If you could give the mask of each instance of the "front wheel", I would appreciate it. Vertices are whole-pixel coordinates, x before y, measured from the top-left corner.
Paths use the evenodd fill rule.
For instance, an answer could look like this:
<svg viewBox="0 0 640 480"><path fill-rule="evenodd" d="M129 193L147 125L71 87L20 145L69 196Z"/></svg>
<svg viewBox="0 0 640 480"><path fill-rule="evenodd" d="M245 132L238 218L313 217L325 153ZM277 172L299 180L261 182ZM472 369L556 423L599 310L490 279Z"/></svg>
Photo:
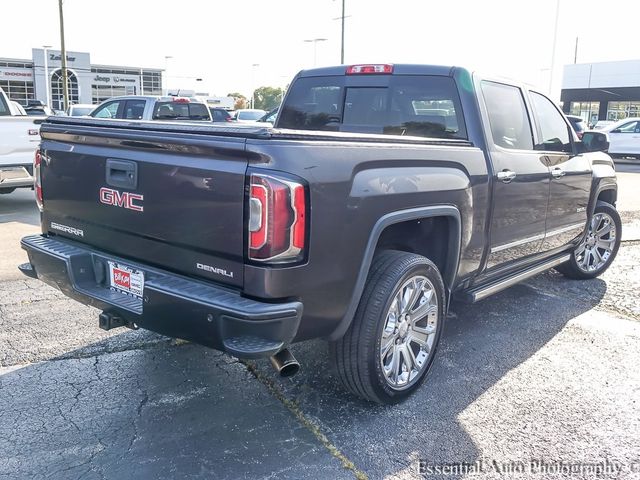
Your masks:
<svg viewBox="0 0 640 480"><path fill-rule="evenodd" d="M572 252L570 260L555 268L567 277L575 279L590 279L599 276L611 265L618 251L621 239L622 227L620 216L614 206L605 202L598 201L591 220L588 226L588 232L582 243Z"/></svg>
<svg viewBox="0 0 640 480"><path fill-rule="evenodd" d="M330 345L331 356L341 381L348 390L365 399L379 403L392 404L404 400L422 384L433 362L437 346L441 335L445 313L445 294L443 281L437 267L427 258L411 253L395 251L385 251L375 257L359 306L351 325L343 337Z"/></svg>

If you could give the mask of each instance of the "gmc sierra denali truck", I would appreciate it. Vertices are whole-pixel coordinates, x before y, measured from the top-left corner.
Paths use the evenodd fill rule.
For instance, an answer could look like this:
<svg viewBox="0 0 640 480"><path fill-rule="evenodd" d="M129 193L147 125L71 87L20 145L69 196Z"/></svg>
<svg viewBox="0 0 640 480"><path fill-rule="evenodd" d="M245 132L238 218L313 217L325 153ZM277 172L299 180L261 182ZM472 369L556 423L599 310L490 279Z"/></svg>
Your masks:
<svg viewBox="0 0 640 480"><path fill-rule="evenodd" d="M0 194L7 194L12 192L17 188L33 188L34 180L32 175L33 161L33 153L40 141L39 132L40 124L44 121L44 117L38 118L26 115L17 109L0 87Z"/></svg>
<svg viewBox="0 0 640 480"><path fill-rule="evenodd" d="M101 310L100 327L140 327L212 347L243 359L270 357L283 374L293 373L298 365L287 348L293 343L314 338L327 338L337 373L348 390L373 402L394 403L404 399L422 383L434 360L450 299L455 296L475 302L553 266L571 278L590 279L602 273L612 263L620 244L621 222L615 207L617 192L614 164L605 152L607 135L593 132L579 142L562 112L543 94L521 85L479 76L459 67L396 65L341 66L301 71L292 82L273 129L225 127L140 121L51 118L42 126L42 141L35 157L37 201L41 210L42 234L21 240L30 260L20 270L60 289L70 297Z"/></svg>

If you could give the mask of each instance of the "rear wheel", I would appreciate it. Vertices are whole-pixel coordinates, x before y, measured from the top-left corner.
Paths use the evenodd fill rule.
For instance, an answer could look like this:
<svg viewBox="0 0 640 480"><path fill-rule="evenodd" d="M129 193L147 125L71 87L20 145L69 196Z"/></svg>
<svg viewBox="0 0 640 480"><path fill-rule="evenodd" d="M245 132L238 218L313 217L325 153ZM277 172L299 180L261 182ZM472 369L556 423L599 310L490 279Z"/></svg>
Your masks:
<svg viewBox="0 0 640 480"><path fill-rule="evenodd" d="M622 229L620 216L614 206L605 202L598 201L593 215L588 227L588 231L584 240L572 253L570 260L555 268L568 278L579 279L590 279L599 276L611 265L619 249Z"/></svg>
<svg viewBox="0 0 640 480"><path fill-rule="evenodd" d="M432 364L443 326L445 303L444 285L437 267L427 258L410 253L395 251L385 251L374 259L361 300L352 323L343 338L331 344L331 355L342 383L353 393L365 399L379 403L392 404L403 400L415 391L423 382Z"/></svg>
<svg viewBox="0 0 640 480"><path fill-rule="evenodd" d="M0 189L0 194L9 194L13 192L17 188L6 188L4 189Z"/></svg>

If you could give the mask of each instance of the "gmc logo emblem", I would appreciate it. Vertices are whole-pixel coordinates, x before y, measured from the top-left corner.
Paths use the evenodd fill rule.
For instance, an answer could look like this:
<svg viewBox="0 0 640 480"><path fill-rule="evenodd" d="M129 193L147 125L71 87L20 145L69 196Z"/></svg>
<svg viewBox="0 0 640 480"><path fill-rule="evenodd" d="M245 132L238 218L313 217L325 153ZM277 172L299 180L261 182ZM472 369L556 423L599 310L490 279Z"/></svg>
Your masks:
<svg viewBox="0 0 640 480"><path fill-rule="evenodd" d="M121 192L105 187L101 187L99 194L99 198L101 203L136 211L143 212L144 210L142 205L134 203L138 201L141 202L145 199L143 195L127 192Z"/></svg>

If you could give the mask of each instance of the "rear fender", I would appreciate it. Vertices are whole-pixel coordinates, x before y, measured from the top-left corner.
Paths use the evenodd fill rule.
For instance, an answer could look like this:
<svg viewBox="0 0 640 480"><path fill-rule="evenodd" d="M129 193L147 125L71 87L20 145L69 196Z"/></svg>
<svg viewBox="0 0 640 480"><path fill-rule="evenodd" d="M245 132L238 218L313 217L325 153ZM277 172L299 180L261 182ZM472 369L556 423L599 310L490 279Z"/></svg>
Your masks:
<svg viewBox="0 0 640 480"><path fill-rule="evenodd" d="M337 327L328 338L333 341L342 337L349 327L360 301L371 265L379 238L384 230L391 225L402 222L437 217L446 217L450 219L449 226L450 247L447 255L446 268L442 274L447 292L447 303L450 296L451 289L454 284L459 262L461 243L461 216L459 210L451 205L440 205L415 208L393 212L385 215L377 221L373 228L368 241L363 260L359 271L351 301L343 318Z"/></svg>

